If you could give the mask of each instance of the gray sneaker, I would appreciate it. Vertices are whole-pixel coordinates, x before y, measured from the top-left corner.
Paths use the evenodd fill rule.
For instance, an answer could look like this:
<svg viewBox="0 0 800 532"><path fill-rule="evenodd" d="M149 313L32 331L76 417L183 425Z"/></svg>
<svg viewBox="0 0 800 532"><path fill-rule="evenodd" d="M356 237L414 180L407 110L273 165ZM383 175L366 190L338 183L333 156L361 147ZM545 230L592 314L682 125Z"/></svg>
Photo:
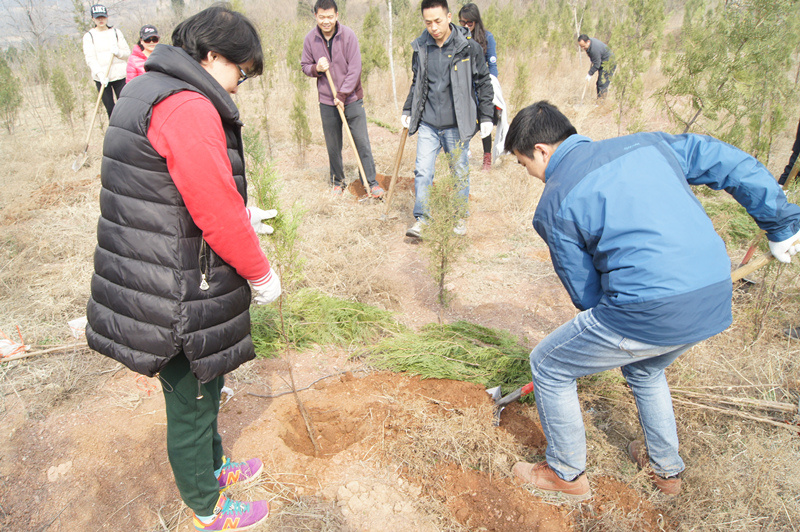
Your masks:
<svg viewBox="0 0 800 532"><path fill-rule="evenodd" d="M421 239L422 228L425 223L422 218L417 218L415 222L406 232L406 236L412 238Z"/></svg>
<svg viewBox="0 0 800 532"><path fill-rule="evenodd" d="M461 218L460 220L459 218L457 225L454 227L453 232L457 235L462 236L466 234L467 230L467 223L465 219Z"/></svg>

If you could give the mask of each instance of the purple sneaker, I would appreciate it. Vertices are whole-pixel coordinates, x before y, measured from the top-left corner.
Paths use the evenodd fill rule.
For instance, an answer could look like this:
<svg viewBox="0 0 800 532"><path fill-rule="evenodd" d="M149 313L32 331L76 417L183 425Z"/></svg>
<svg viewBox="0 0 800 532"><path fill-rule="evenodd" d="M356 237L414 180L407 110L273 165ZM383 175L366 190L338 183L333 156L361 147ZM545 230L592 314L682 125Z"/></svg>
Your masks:
<svg viewBox="0 0 800 532"><path fill-rule="evenodd" d="M232 532L248 530L256 526L266 520L269 514L269 505L267 501L242 502L229 500L221 494L213 512L214 519L206 525L195 516L194 521L195 529L199 531L227 531Z"/></svg>
<svg viewBox="0 0 800 532"><path fill-rule="evenodd" d="M222 492L232 485L236 483L246 484L254 480L259 475L263 468L263 464L261 460L257 458L250 459L245 462L233 462L226 457L223 457L223 464L219 470L215 471L215 476L219 479L220 492Z"/></svg>

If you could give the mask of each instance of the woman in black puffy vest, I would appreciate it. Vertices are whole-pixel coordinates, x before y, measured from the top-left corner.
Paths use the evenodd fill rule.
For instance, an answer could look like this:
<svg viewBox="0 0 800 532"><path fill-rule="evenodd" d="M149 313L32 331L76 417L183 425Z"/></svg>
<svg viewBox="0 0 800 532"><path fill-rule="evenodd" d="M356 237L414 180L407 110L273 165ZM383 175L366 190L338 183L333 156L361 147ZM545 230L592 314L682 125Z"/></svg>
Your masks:
<svg viewBox="0 0 800 532"><path fill-rule="evenodd" d="M266 501L242 503L229 500L220 493L232 483L254 480L264 466L258 458L236 463L225 458L216 423L224 375L255 356L248 313L253 287L256 303L267 304L280 296L280 281L261 249L257 233L272 230L261 222L276 213L247 206L240 116L232 98L241 82L263 71L262 47L255 28L244 16L218 4L180 23L172 33L173 46L158 44L145 65L146 73L133 79L123 91L112 116L103 147L101 209L88 315L87 338L91 347L146 376L158 375L162 383L167 413L167 443L169 458L182 499L194 512L196 530L241 530L264 520L270 512Z"/></svg>

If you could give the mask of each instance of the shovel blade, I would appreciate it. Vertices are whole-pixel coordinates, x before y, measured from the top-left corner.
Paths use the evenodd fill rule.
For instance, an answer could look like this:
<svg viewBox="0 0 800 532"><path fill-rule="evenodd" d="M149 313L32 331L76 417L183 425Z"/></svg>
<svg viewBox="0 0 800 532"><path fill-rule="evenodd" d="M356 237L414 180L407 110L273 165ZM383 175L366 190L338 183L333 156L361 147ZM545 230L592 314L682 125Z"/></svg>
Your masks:
<svg viewBox="0 0 800 532"><path fill-rule="evenodd" d="M492 398L495 403L502 397L501 388L500 386L498 386L491 388L486 390L486 391Z"/></svg>
<svg viewBox="0 0 800 532"><path fill-rule="evenodd" d="M86 162L88 158L88 153L84 153L84 154L79 155L73 163L72 166L72 170L76 172L81 168L83 167Z"/></svg>

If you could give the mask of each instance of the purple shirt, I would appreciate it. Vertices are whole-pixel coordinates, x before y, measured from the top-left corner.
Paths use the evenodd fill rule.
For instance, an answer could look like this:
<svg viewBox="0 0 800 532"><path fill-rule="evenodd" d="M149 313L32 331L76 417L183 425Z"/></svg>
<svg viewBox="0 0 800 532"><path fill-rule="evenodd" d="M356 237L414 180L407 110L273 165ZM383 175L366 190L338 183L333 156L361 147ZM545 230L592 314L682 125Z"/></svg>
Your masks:
<svg viewBox="0 0 800 532"><path fill-rule="evenodd" d="M336 97L346 105L364 97L361 81L361 74L362 66L359 46L357 38L353 31L348 27L337 22L337 30L333 37L332 48L333 58L329 54L326 41L318 27L314 27L305 37L301 61L302 70L308 76L316 78L320 104L334 105L332 93L325 73L317 72L316 65L320 58L324 57L328 59L330 64L330 72L338 93Z"/></svg>

